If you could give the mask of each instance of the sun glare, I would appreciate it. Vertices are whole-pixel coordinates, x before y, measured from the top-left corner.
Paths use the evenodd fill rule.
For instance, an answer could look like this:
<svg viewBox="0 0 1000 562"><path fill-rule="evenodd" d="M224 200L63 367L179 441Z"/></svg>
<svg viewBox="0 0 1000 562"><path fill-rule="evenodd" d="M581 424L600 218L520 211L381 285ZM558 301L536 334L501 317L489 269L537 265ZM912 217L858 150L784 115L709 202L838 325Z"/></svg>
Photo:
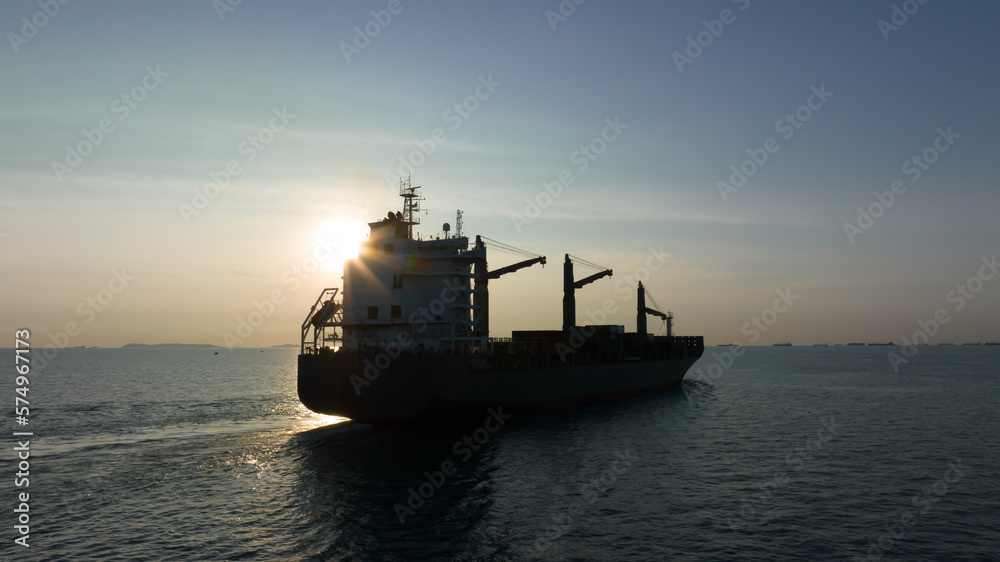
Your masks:
<svg viewBox="0 0 1000 562"><path fill-rule="evenodd" d="M367 226L360 221L340 218L325 222L320 228L316 235L313 243L329 251L330 257L322 262L322 267L330 272L342 269L344 260L358 257L359 245L365 241Z"/></svg>

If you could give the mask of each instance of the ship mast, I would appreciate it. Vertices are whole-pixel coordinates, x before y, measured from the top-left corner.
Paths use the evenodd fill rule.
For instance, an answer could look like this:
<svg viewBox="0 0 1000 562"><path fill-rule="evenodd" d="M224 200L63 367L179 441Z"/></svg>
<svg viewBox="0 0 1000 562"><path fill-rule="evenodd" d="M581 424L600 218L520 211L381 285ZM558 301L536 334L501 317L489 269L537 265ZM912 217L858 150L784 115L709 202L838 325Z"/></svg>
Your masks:
<svg viewBox="0 0 1000 562"><path fill-rule="evenodd" d="M419 224L419 220L420 202L425 199L416 192L422 186L412 186L410 176L405 179L400 178L400 188L399 195L404 199L403 212L403 217L407 227L407 237L413 239L412 226Z"/></svg>

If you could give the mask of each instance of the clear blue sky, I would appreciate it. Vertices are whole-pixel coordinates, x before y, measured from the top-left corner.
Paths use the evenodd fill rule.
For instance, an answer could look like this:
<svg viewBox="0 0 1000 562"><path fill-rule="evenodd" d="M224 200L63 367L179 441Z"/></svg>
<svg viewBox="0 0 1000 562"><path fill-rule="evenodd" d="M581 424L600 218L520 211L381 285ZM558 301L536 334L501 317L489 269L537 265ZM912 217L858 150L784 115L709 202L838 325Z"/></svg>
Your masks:
<svg viewBox="0 0 1000 562"><path fill-rule="evenodd" d="M361 224L400 207L395 187L386 181L421 143L431 155L415 157L413 177L426 196L423 234L432 236L462 208L466 230L549 256L550 266L524 270L491 284L494 333L560 326L562 254L568 252L615 269L615 275L578 293L579 318L611 299L619 311L608 320L635 328L634 300L614 287L645 264L651 245L671 255L646 283L661 306L674 310L678 332L705 335L710 343L898 341L943 308L949 320L931 342L999 340L1000 282L982 262L998 252L1000 195L997 189L1000 40L995 32L1000 8L995 2L786 1L636 2L269 2L246 0L229 11L225 0L176 2L72 2L57 9L33 1L0 4L5 44L0 50L0 269L4 331L32 327L39 346L73 321L80 326L67 345L181 342L219 343L258 307L269 313L244 343L253 347L298 341L298 326L323 286L339 286L340 261L362 233ZM757 337L746 325L774 304L776 290L788 289L799 298ZM312 273L299 272L319 239L341 246ZM874 192L890 192L899 190L881 217L859 221L858 207L880 209ZM209 199L196 196L230 164L229 184ZM572 180L551 202L541 193L565 169ZM744 185L730 191L731 166L752 170ZM526 224L526 198L550 204ZM950 292L982 272L968 298ZM495 253L490 265L497 268L518 258ZM266 302L277 289L283 298L272 309ZM906 163L926 152L934 163ZM587 159L580 146L604 152Z"/></svg>

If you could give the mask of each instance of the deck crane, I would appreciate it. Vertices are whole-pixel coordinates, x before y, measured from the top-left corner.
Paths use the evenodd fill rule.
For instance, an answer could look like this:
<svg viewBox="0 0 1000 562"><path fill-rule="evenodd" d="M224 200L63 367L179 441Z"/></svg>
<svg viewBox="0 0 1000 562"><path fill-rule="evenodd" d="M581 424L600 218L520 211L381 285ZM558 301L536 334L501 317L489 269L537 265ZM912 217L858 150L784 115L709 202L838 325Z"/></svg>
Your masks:
<svg viewBox="0 0 1000 562"><path fill-rule="evenodd" d="M482 249L486 247L484 241L488 241L496 249L526 256L533 256L528 259L517 263L493 270L488 270L485 260L477 262L474 267L475 289L475 296L474 323L478 320L478 331L486 338L489 334L489 305L488 282L501 276L539 263L545 266L547 257L530 253L489 238L478 235L476 237L475 249Z"/></svg>
<svg viewBox="0 0 1000 562"><path fill-rule="evenodd" d="M613 270L607 269L577 257L566 254L564 265L564 286L563 309L563 332L569 334L576 326L575 290L580 288L602 278L613 274ZM571 257L581 264L604 270L578 281L574 281L573 264Z"/></svg>
<svg viewBox="0 0 1000 562"><path fill-rule="evenodd" d="M663 319L667 325L667 336L672 336L672 322L674 317L672 312L664 313L658 310L652 308L646 307L645 303L646 291L641 281L638 283L637 300L637 332L639 340L640 349L644 352L647 342L647 320L646 315L652 315ZM651 295L650 298L657 307L659 306Z"/></svg>

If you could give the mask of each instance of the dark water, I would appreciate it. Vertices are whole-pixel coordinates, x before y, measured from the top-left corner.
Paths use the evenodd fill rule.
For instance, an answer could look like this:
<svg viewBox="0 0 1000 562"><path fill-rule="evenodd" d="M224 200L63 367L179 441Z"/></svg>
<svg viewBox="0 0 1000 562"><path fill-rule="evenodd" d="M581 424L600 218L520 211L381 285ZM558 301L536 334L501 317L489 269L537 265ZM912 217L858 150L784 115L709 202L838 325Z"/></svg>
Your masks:
<svg viewBox="0 0 1000 562"><path fill-rule="evenodd" d="M8 430L31 429L30 548L14 545L15 460L10 432L0 462L6 530L0 552L3 559L178 560L810 560L1000 560L1000 347L926 347L897 375L891 373L883 348L750 348L710 382L686 381L684 389L577 410L485 422L427 427L378 428L310 414L296 401L294 349L242 350L233 354L199 350L67 349L31 381L29 427L18 427L8 410ZM12 350L6 350L1 364L3 393L13 403ZM729 348L710 348L698 366L704 369Z"/></svg>

